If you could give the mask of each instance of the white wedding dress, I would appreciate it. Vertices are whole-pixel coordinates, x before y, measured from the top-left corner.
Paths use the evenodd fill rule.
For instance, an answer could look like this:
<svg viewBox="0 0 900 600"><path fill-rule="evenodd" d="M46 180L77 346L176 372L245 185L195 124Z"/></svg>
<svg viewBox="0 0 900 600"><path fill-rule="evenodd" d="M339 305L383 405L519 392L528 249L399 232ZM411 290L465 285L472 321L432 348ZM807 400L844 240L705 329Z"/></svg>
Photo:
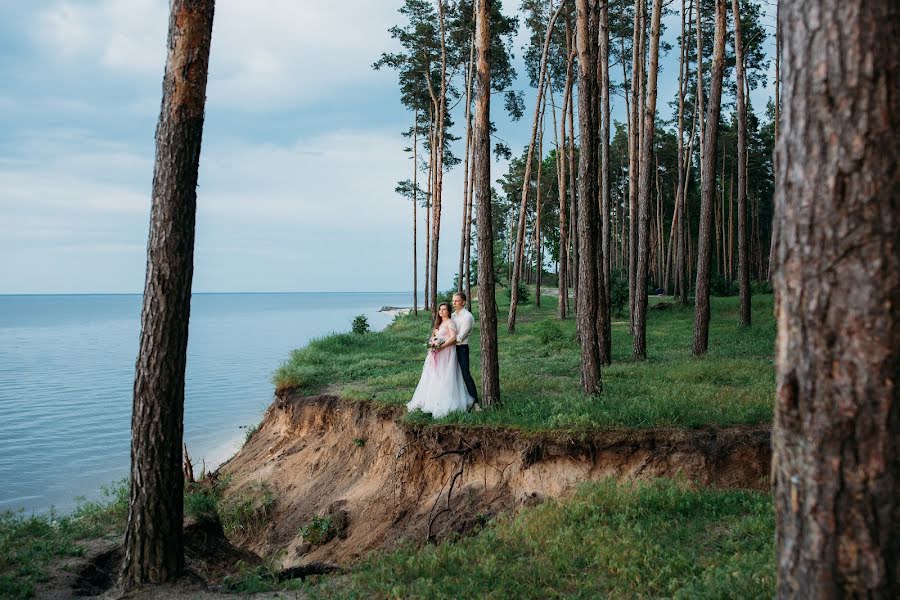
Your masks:
<svg viewBox="0 0 900 600"><path fill-rule="evenodd" d="M408 412L418 409L431 414L433 418L440 418L454 411L467 411L475 401L468 393L458 362L456 346L452 345L437 352L428 351L421 376L412 399L407 405ZM448 340L456 337L458 331L449 319L442 323L437 332L436 337Z"/></svg>

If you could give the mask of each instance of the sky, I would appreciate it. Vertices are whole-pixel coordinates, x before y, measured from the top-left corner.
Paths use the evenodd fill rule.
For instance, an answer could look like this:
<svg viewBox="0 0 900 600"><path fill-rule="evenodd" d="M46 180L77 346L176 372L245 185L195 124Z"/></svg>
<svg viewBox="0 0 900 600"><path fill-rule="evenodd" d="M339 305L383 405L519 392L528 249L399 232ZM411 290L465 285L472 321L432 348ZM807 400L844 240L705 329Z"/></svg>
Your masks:
<svg viewBox="0 0 900 600"><path fill-rule="evenodd" d="M396 49L386 30L400 21L400 0L323 2L220 0L216 3L200 170L193 288L195 292L395 291L412 290L412 206L393 192L397 181L411 177L412 166L401 131L409 127L413 116L401 106L395 72L370 68L383 51ZM37 0L0 3L0 294L83 293L141 293L144 283L154 147L166 53L167 0ZM449 288L457 268L462 206L462 166L446 173L438 287ZM499 134L515 151L528 143L535 95L521 75L516 85L525 91L526 118L515 124L497 116ZM676 52L661 58L660 106L675 93ZM515 46L517 70L524 75L521 49L528 36L522 25ZM424 255L424 221L419 224L420 290ZM771 89L754 91L753 105L762 107ZM494 163L491 178L501 177L507 163ZM622 104L613 99L613 117L621 119ZM508 14L518 3L504 2Z"/></svg>

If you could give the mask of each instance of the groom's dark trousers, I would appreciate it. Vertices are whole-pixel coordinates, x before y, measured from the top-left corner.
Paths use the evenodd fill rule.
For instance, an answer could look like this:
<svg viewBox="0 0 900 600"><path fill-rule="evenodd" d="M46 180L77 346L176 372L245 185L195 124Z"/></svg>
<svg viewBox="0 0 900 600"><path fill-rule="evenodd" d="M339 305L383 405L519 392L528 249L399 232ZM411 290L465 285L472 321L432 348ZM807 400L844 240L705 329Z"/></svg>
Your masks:
<svg viewBox="0 0 900 600"><path fill-rule="evenodd" d="M464 381L469 395L474 398L476 403L478 401L477 390L474 381L470 372L469 359L469 346L466 344L457 345L457 357Z"/></svg>

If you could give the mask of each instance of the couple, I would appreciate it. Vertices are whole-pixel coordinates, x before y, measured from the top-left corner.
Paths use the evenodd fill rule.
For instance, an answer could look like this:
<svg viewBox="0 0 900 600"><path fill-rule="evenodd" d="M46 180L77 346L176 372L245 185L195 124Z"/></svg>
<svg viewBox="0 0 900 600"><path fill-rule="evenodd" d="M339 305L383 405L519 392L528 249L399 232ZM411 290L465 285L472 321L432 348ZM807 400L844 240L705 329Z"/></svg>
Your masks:
<svg viewBox="0 0 900 600"><path fill-rule="evenodd" d="M468 337L474 325L474 319L471 313L465 309L466 295L460 292L453 296L453 305L455 309L452 315L448 303L441 303L438 308L438 312L428 344L429 350L423 367L422 374L411 401L406 405L409 411L420 409L436 418L442 417L453 411L465 411L473 407L477 402L477 390L469 369L469 354Z"/></svg>

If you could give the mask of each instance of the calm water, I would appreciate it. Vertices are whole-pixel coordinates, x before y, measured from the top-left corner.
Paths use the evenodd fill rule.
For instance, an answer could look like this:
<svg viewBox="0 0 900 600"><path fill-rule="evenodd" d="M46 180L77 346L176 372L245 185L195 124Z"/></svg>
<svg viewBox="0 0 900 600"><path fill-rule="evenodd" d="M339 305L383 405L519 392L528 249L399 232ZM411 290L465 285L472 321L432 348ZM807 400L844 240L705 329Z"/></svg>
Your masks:
<svg viewBox="0 0 900 600"><path fill-rule="evenodd" d="M141 295L62 295L58 296L0 296L0 510L25 508L26 512L42 512L53 506L65 512L74 507L74 496L98 497L100 486L125 477L129 469L131 397L140 328ZM198 466L202 458L213 468L240 448L246 426L257 423L273 398L272 371L296 348L316 337L336 331L348 331L354 315L365 313L373 330L386 326L393 317L376 312L384 305L403 306L410 304L410 293L300 293L292 294L196 294L192 299L185 395L185 443Z"/></svg>

